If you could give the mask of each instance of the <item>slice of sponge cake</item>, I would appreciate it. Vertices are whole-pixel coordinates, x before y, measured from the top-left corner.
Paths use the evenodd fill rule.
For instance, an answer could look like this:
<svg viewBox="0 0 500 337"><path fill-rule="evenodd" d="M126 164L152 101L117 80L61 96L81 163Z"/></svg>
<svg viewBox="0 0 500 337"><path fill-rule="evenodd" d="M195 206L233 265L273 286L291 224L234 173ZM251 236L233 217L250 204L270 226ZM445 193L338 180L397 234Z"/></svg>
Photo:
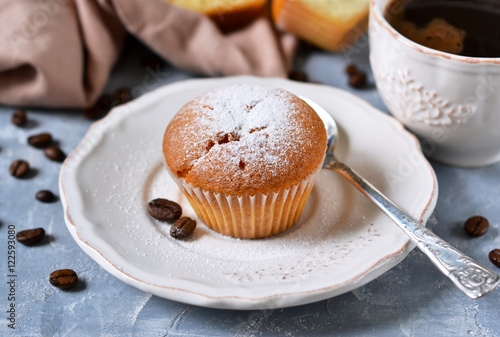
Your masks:
<svg viewBox="0 0 500 337"><path fill-rule="evenodd" d="M165 0L167 1L181 7L188 9L207 15L212 19L224 30L231 30L243 27L262 13L266 5L266 0Z"/></svg>
<svg viewBox="0 0 500 337"><path fill-rule="evenodd" d="M286 31L293 33L312 44L325 50L338 51L345 50L361 36L363 35L366 30L368 24L369 4L369 0L274 0L272 4L272 13L274 21L278 27Z"/></svg>

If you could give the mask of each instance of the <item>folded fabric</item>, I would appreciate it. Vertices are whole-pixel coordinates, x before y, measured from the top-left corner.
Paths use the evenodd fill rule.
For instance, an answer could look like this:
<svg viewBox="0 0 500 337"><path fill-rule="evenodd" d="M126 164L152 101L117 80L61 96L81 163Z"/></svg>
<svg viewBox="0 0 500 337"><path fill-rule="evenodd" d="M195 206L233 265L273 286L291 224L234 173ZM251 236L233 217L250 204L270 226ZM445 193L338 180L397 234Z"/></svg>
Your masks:
<svg viewBox="0 0 500 337"><path fill-rule="evenodd" d="M112 68L121 53L127 30L172 64L197 73L214 76L245 74L284 77L288 74L296 44L295 38L290 35L276 33L267 17L260 17L240 30L225 34L208 18L200 14L180 8L161 0L0 0L0 104L23 106L68 107L84 108L92 105L101 94Z"/></svg>

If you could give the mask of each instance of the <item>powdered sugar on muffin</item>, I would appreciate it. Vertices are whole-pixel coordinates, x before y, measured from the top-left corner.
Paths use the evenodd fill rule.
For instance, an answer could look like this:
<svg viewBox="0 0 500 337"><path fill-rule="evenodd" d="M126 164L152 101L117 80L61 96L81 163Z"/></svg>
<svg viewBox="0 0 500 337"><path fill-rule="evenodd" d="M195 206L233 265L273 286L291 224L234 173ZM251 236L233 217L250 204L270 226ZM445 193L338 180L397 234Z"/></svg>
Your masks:
<svg viewBox="0 0 500 337"><path fill-rule="evenodd" d="M275 191L295 185L317 169L318 164L323 160L326 147L326 135L323 123L311 107L296 96L282 89L253 85L243 84L213 90L197 98L184 106L170 123L165 134L163 148L168 165L172 172L194 186L230 194L248 194L253 195L271 190Z"/></svg>

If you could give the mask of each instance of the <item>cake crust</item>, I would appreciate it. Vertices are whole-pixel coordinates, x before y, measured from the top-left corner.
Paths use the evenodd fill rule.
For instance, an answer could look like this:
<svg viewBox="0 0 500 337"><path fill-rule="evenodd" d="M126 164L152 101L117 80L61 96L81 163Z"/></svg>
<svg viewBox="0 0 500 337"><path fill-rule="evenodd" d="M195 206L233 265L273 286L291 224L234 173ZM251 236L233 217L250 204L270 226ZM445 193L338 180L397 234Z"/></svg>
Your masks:
<svg viewBox="0 0 500 337"><path fill-rule="evenodd" d="M229 1L225 0L213 0L209 1L203 0L165 0L178 6L201 13L210 17L223 31L231 31L243 27L259 16L265 13L266 4L266 0L233 0Z"/></svg>

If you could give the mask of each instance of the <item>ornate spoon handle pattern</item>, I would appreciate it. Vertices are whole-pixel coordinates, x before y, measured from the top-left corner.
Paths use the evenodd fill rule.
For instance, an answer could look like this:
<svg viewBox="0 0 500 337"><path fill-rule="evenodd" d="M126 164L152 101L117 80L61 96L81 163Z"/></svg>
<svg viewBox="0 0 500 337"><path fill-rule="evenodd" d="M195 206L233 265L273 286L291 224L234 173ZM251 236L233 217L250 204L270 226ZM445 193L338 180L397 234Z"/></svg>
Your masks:
<svg viewBox="0 0 500 337"><path fill-rule="evenodd" d="M386 197L372 185L343 163L337 161L332 154L328 154L323 167L334 171L340 174L349 181L366 196L378 205L410 238L453 283L468 296L473 299L479 298L495 289L500 284L500 277L493 271L481 265L450 245L403 211Z"/></svg>

